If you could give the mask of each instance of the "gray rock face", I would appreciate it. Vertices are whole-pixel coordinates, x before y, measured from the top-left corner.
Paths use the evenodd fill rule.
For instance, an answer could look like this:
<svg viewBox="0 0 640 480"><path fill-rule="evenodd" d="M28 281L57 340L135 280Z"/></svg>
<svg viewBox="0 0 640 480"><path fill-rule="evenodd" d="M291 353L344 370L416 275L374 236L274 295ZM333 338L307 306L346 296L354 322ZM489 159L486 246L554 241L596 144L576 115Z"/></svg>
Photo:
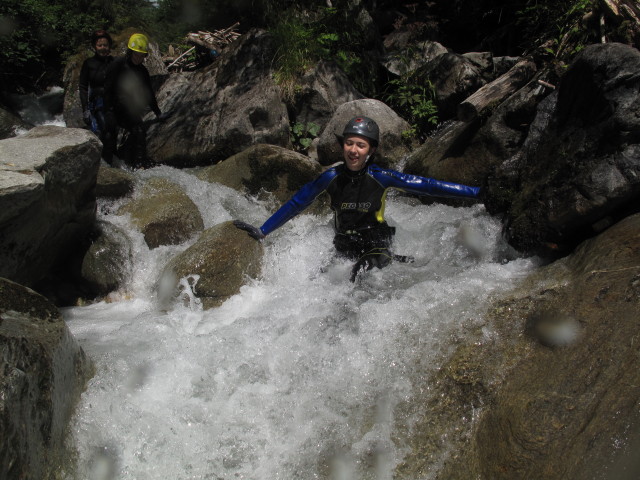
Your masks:
<svg viewBox="0 0 640 480"><path fill-rule="evenodd" d="M180 291L179 280L191 277L190 283L195 284L193 291L202 304L204 309L212 308L220 305L228 298L238 293L248 277L256 279L260 272L263 251L261 244L234 226L232 222L225 222L204 231L195 244L171 260L165 269L159 282L160 288L158 297L163 304L169 302L173 296L180 297L185 300L184 291Z"/></svg>
<svg viewBox="0 0 640 480"><path fill-rule="evenodd" d="M227 47L217 61L209 67L198 71L170 75L158 92L158 100L162 111L171 112L171 116L166 122L153 125L148 132L148 153L153 160L160 163L187 166L212 164L225 159L257 143L267 143L282 146L289 146L289 120L285 105L281 99L279 87L274 83L271 73L271 60L272 56L271 37L265 31L252 31Z"/></svg>
<svg viewBox="0 0 640 480"><path fill-rule="evenodd" d="M64 450L65 428L86 382L92 373L92 364L71 335L64 321L55 307L44 298L27 288L5 279L0 279L0 393L0 477L7 480L37 480L54 477L54 473Z"/></svg>
<svg viewBox="0 0 640 480"><path fill-rule="evenodd" d="M100 157L101 144L95 136L85 130L47 126L34 128L22 137L0 140L0 256L0 276L31 286L43 278L55 263L77 247L91 231L95 216L95 186Z"/></svg>
<svg viewBox="0 0 640 480"><path fill-rule="evenodd" d="M640 51L620 43L587 46L576 58L563 78L556 96L541 104L529 135L520 152L499 168L490 184L488 207L494 212L507 211L508 238L514 246L522 251L545 254L570 250L581 240L600 231L631 212L637 211L640 194L640 78Z"/></svg>
<svg viewBox="0 0 640 480"><path fill-rule="evenodd" d="M197 207L178 185L161 178L151 178L146 182L137 196L118 210L119 215L127 214L131 215L132 222L143 234L149 248L155 248L162 245L172 245L182 243L204 229L202 217Z"/></svg>
<svg viewBox="0 0 640 480"><path fill-rule="evenodd" d="M341 104L363 98L361 94L353 87L344 73L333 63L322 61L300 79L300 90L296 93L295 110L292 116L295 121L303 124L314 123L324 128L331 118L336 110Z"/></svg>

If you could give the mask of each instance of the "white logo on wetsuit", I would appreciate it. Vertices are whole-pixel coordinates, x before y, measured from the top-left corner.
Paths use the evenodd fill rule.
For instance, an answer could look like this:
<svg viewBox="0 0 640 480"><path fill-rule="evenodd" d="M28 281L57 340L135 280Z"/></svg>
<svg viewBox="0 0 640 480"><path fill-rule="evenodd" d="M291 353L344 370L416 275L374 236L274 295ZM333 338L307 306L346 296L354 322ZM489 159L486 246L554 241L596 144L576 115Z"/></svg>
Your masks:
<svg viewBox="0 0 640 480"><path fill-rule="evenodd" d="M371 202L362 202L358 204L354 202L352 203L345 202L341 204L341 210L353 210L368 211L371 207Z"/></svg>

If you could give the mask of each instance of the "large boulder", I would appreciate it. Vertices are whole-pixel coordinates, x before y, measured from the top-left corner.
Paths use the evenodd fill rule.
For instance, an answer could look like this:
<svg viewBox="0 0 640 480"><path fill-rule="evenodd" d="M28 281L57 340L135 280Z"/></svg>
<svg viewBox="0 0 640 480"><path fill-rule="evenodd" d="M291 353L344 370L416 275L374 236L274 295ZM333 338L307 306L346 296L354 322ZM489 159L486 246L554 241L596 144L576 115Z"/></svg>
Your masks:
<svg viewBox="0 0 640 480"><path fill-rule="evenodd" d="M325 127L338 107L344 103L364 98L353 86L346 76L334 62L321 61L313 68L304 74L297 84L294 105L290 113L291 121L302 125L315 124L321 128Z"/></svg>
<svg viewBox="0 0 640 480"><path fill-rule="evenodd" d="M82 391L93 370L91 362L72 336L56 307L34 291L6 279L0 278L0 450L0 478L8 480L37 480L55 477L55 473L64 457L64 443L67 425Z"/></svg>
<svg viewBox="0 0 640 480"><path fill-rule="evenodd" d="M640 51L626 45L610 43L586 47L576 58L564 76L557 92L542 103L521 151L500 166L490 180L487 205L491 212L506 212L507 234L513 246L522 251L544 255L565 254L581 241L630 213L638 210L640 190L640 77L636 74L640 69Z"/></svg>
<svg viewBox="0 0 640 480"><path fill-rule="evenodd" d="M138 230L143 233L147 245L152 249L162 245L173 245L182 243L204 229L203 219L197 207L180 187L167 179L154 177L148 180L142 187L138 195L118 209L118 214L123 215L127 214L131 216L131 221Z"/></svg>
<svg viewBox="0 0 640 480"><path fill-rule="evenodd" d="M0 141L0 253L0 275L28 286L32 286L45 277L57 263L63 263L66 258L77 250L92 230L96 210L95 187L100 158L101 145L96 136L85 130L42 125L33 129L23 136Z"/></svg>
<svg viewBox="0 0 640 480"><path fill-rule="evenodd" d="M496 480L542 478L547 480L618 479L638 478L637 435L640 424L638 405L640 378L640 359L638 352L640 289L640 215L636 214L623 220L598 236L582 243L573 254L537 270L511 291L493 301L475 335L459 345L430 385L431 410L414 427L413 452L405 457L400 478L414 479L424 477L435 459L445 458L437 478ZM635 461L635 469L622 469L627 461Z"/></svg>
<svg viewBox="0 0 640 480"><path fill-rule="evenodd" d="M235 227L232 222L226 222L205 230L193 245L170 261L163 271L159 284L159 300L166 305L175 296L191 301L191 295L195 295L205 310L221 305L228 298L239 293L241 287L245 284L247 277L255 279L260 273L263 250L261 243L251 238L243 231Z"/></svg>
<svg viewBox="0 0 640 480"><path fill-rule="evenodd" d="M256 143L267 143L286 147L290 145L289 132L289 119L286 108L281 99L280 89L274 82L271 69L273 54L272 38L266 31L252 30L227 47L214 64L199 71L171 74L157 94L161 110L172 113L168 120L151 126L148 135L148 154L155 162L180 166L209 165L225 159Z"/></svg>
<svg viewBox="0 0 640 480"><path fill-rule="evenodd" d="M196 176L202 180L219 183L247 194L257 196L265 192L270 193L281 203L289 199L298 189L318 176L323 169L320 165L301 154L277 146L262 144L257 144L213 166L204 168Z"/></svg>
<svg viewBox="0 0 640 480"><path fill-rule="evenodd" d="M409 151L409 147L403 137L403 132L410 130L410 125L385 104L377 100L371 99L363 99L350 102L340 105L325 128L317 143L317 151L318 161L323 165L329 165L342 161L343 157L341 143L337 140L342 134L345 126L350 119L356 116L367 116L376 121L380 129L380 145L376 153L375 162L383 166L397 166Z"/></svg>

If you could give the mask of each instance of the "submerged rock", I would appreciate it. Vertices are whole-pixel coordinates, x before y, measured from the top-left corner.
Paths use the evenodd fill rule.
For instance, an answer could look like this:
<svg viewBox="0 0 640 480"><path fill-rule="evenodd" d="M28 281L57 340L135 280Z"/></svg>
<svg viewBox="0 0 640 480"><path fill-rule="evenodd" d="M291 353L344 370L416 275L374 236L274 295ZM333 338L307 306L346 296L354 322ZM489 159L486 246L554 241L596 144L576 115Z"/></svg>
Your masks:
<svg viewBox="0 0 640 480"><path fill-rule="evenodd" d="M0 277L0 453L0 477L8 480L53 478L64 452L64 442L67 424L86 382L92 374L92 364L70 333L64 320L54 305L32 290Z"/></svg>
<svg viewBox="0 0 640 480"><path fill-rule="evenodd" d="M96 237L92 242L82 261L81 273L83 278L97 294L104 295L123 286L130 276L133 267L132 248L131 241L123 230L109 222L101 221L96 226Z"/></svg>
<svg viewBox="0 0 640 480"><path fill-rule="evenodd" d="M118 210L119 215L129 214L135 227L143 233L147 245L152 249L162 245L171 245L180 244L204 229L203 219L197 207L179 186L165 179L159 178L151 178L146 182L137 196Z"/></svg>
<svg viewBox="0 0 640 480"><path fill-rule="evenodd" d="M176 298L191 302L193 296L198 298L205 310L221 305L228 298L238 293L248 278L257 278L260 272L263 251L261 243L249 237L245 232L238 229L230 222L225 222L204 231L194 245L172 259L166 267L159 281L158 299L165 306Z"/></svg>
<svg viewBox="0 0 640 480"><path fill-rule="evenodd" d="M122 169L110 167L102 164L98 172L96 188L96 196L99 198L106 198L115 199L124 197L132 193L134 189L135 177L130 173Z"/></svg>

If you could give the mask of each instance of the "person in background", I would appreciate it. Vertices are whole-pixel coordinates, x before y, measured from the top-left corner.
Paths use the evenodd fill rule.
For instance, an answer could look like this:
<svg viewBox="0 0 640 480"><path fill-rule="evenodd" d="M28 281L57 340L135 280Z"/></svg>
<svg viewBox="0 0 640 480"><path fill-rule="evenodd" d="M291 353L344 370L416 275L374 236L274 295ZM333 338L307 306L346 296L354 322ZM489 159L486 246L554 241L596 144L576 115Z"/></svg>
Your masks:
<svg viewBox="0 0 640 480"><path fill-rule="evenodd" d="M354 282L359 274L374 267L383 268L394 260L404 262L410 261L408 257L393 255L390 249L395 228L388 225L384 218L384 211L387 192L391 187L411 194L478 199L480 188L436 180L402 173L377 166L371 162L379 144L380 132L376 121L364 116L357 116L347 123L339 140L343 150L343 163L327 170L313 181L305 185L259 228L238 220L233 222L236 227L246 231L254 239L261 240L304 210L323 192L329 193L331 208L334 212L335 237L333 242L338 254L356 262L351 271L350 281Z"/></svg>
<svg viewBox="0 0 640 480"><path fill-rule="evenodd" d="M125 129L129 135L124 161L129 165L136 168L150 166L147 157L146 127L143 121L144 115L150 110L154 112L157 119L164 120L167 116L163 116L159 107L152 86L149 72L143 63L148 54L149 39L143 34L135 33L129 39L125 56L117 58L110 64L107 73L105 85L105 108L107 113L108 131L107 162L111 164L117 145L118 127Z"/></svg>
<svg viewBox="0 0 640 480"><path fill-rule="evenodd" d="M79 91L84 123L104 142L104 136L107 131L104 106L104 86L108 67L114 59L111 53L113 42L108 32L104 30L97 30L92 34L91 43L95 52L94 56L84 61L81 68L79 80Z"/></svg>

